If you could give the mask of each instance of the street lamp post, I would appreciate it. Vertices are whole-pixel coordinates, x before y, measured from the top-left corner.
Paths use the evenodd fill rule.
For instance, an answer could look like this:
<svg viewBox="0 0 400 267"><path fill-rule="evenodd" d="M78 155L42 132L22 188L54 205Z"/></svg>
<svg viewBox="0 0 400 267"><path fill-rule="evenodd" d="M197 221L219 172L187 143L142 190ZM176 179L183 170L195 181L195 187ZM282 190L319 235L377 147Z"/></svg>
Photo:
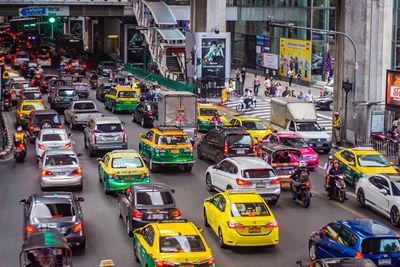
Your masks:
<svg viewBox="0 0 400 267"><path fill-rule="evenodd" d="M316 32L322 34L329 34L340 35L346 37L351 43L353 47L354 51L354 69L353 92L353 103L356 103L357 95L357 72L358 68L357 57L357 48L354 41L353 40L349 35L343 32L329 30L300 26L294 25L293 23L283 22L275 22L271 21L270 24L272 26L289 28L298 29L309 30L312 32ZM353 130L355 133L356 127L356 107L357 106L353 105ZM345 105L345 109L344 126L346 126L347 120L347 102ZM346 141L346 130L344 130L344 138ZM346 100L347 98L347 92L346 94Z"/></svg>

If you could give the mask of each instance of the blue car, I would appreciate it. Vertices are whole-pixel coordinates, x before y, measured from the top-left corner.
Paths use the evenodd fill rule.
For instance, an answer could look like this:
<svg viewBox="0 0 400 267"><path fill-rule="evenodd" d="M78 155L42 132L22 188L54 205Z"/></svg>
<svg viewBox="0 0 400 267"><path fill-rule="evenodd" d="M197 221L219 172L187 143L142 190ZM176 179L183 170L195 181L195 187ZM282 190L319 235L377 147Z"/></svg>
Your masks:
<svg viewBox="0 0 400 267"><path fill-rule="evenodd" d="M371 259L374 263L380 266L400 266L400 239L398 235L384 224L373 220L344 220L332 222L323 227L319 232L313 232L309 241L309 255L311 260L327 258L335 258L350 257Z"/></svg>

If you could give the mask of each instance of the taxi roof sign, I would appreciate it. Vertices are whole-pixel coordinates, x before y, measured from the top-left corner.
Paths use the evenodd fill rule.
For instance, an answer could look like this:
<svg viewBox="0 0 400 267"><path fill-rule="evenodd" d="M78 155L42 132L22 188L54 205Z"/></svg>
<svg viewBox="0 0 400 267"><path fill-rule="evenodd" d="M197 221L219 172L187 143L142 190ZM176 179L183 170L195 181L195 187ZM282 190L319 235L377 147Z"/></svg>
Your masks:
<svg viewBox="0 0 400 267"><path fill-rule="evenodd" d="M364 150L368 151L372 151L376 150L372 147L355 147L354 150L359 151L364 151Z"/></svg>
<svg viewBox="0 0 400 267"><path fill-rule="evenodd" d="M252 189L229 189L228 191L227 189L227 194L252 194L257 193L255 189L251 190Z"/></svg>

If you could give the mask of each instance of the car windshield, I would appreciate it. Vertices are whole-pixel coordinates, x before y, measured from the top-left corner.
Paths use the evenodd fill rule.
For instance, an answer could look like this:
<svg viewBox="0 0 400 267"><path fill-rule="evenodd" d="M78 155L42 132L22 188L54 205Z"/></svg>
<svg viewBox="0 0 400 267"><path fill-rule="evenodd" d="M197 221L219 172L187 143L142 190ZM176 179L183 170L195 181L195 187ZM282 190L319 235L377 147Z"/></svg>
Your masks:
<svg viewBox="0 0 400 267"><path fill-rule="evenodd" d="M132 157L130 158L114 158L112 161L112 168L138 168L143 167L143 164L140 158L138 157Z"/></svg>
<svg viewBox="0 0 400 267"><path fill-rule="evenodd" d="M400 243L399 238L369 238L371 239L367 239L362 242L362 254L372 254L391 253L399 253L400 251Z"/></svg>
<svg viewBox="0 0 400 267"><path fill-rule="evenodd" d="M31 213L31 217L34 218L48 218L67 217L74 216L75 214L73 207L70 203L36 203L33 207Z"/></svg>
<svg viewBox="0 0 400 267"><path fill-rule="evenodd" d="M305 141L301 138L295 137L280 137L280 143L283 145L294 148L307 148L309 147Z"/></svg>
<svg viewBox="0 0 400 267"><path fill-rule="evenodd" d="M239 133L241 134L232 134L228 135L227 140L230 145L239 145L246 144L248 145L253 143L253 140L250 134L245 134Z"/></svg>
<svg viewBox="0 0 400 267"><path fill-rule="evenodd" d="M43 110L45 109L41 106L43 105L37 104L30 104L26 105L23 105L22 109L23 111L36 110Z"/></svg>
<svg viewBox="0 0 400 267"><path fill-rule="evenodd" d="M111 123L107 124L98 124L97 127L97 132L102 133L123 132L122 131L122 129L121 124L117 123Z"/></svg>
<svg viewBox="0 0 400 267"><path fill-rule="evenodd" d="M86 91L87 90L87 86L85 85L74 85L75 89L78 90Z"/></svg>
<svg viewBox="0 0 400 267"><path fill-rule="evenodd" d="M296 123L297 131L305 131L303 132L312 131L322 131L322 129L319 125L318 123L308 122Z"/></svg>
<svg viewBox="0 0 400 267"><path fill-rule="evenodd" d="M218 109L210 108L200 108L200 116L214 116L216 114L220 114L220 111Z"/></svg>
<svg viewBox="0 0 400 267"><path fill-rule="evenodd" d="M62 141L66 140L66 139L65 135L61 134L53 133L51 134L43 134L42 139L42 141Z"/></svg>
<svg viewBox="0 0 400 267"><path fill-rule="evenodd" d="M20 83L16 83L11 86L15 89L23 89L29 86L28 84Z"/></svg>
<svg viewBox="0 0 400 267"><path fill-rule="evenodd" d="M137 94L136 91L121 91L118 93L118 97L123 98L137 98Z"/></svg>
<svg viewBox="0 0 400 267"><path fill-rule="evenodd" d="M77 110L91 110L95 109L95 107L94 103L90 102L84 102L80 103L75 103L74 105L74 109Z"/></svg>
<svg viewBox="0 0 400 267"><path fill-rule="evenodd" d="M358 162L361 167L389 167L390 165L388 161L381 155L377 154L367 154L365 155L358 155Z"/></svg>
<svg viewBox="0 0 400 267"><path fill-rule="evenodd" d="M42 115L36 114L32 119L32 124L34 124L42 122L46 120L48 120L56 124L60 124L59 116L56 114L40 114Z"/></svg>
<svg viewBox="0 0 400 267"><path fill-rule="evenodd" d="M137 193L137 204L142 205L156 205L154 206L167 205L174 204L173 199L170 192L168 191L140 191L138 192Z"/></svg>
<svg viewBox="0 0 400 267"><path fill-rule="evenodd" d="M272 169L264 169L260 168L262 169L248 169L243 171L243 177L246 178L269 178L272 176L274 176L274 173Z"/></svg>
<svg viewBox="0 0 400 267"><path fill-rule="evenodd" d="M105 62L101 63L102 67L105 68L109 68L114 66L114 63L112 62Z"/></svg>
<svg viewBox="0 0 400 267"><path fill-rule="evenodd" d="M26 92L23 94L23 98L29 100L37 100L41 99L41 94L38 92Z"/></svg>
<svg viewBox="0 0 400 267"><path fill-rule="evenodd" d="M66 154L62 155L47 155L46 158L46 166L56 166L73 165L77 165L77 160L75 156L71 154Z"/></svg>
<svg viewBox="0 0 400 267"><path fill-rule="evenodd" d="M197 252L201 252L205 251L205 247L201 239L198 235L178 235L174 236L162 236L159 241L160 243L160 253L184 253Z"/></svg>
<svg viewBox="0 0 400 267"><path fill-rule="evenodd" d="M266 216L270 216L270 214L265 204L261 202L256 202L258 203L231 203L231 213L233 217L251 217Z"/></svg>
<svg viewBox="0 0 400 267"><path fill-rule="evenodd" d="M242 121L242 125L248 130L264 130L268 129L267 125L264 122L260 121Z"/></svg>
<svg viewBox="0 0 400 267"><path fill-rule="evenodd" d="M183 135L172 135L158 136L157 134L156 139L156 143L159 145L175 145L190 144L190 142L187 136Z"/></svg>
<svg viewBox="0 0 400 267"><path fill-rule="evenodd" d="M63 97L72 97L76 96L77 92L75 90L71 89L59 89L58 92L58 96Z"/></svg>
<svg viewBox="0 0 400 267"><path fill-rule="evenodd" d="M19 74L14 72L11 72L7 73L9 77L19 77Z"/></svg>

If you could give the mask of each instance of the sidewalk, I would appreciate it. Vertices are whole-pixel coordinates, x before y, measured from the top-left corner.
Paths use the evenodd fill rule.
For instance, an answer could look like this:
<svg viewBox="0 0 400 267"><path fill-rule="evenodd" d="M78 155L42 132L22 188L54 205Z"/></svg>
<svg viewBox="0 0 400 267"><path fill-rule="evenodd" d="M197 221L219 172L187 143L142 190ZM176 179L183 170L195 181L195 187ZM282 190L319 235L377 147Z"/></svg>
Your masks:
<svg viewBox="0 0 400 267"><path fill-rule="evenodd" d="M1 137L0 144L0 160L3 159L7 158L7 156L11 153L13 149L13 142L12 137L9 130L8 131L9 128L6 121L0 112L1 115L0 120L0 139Z"/></svg>

